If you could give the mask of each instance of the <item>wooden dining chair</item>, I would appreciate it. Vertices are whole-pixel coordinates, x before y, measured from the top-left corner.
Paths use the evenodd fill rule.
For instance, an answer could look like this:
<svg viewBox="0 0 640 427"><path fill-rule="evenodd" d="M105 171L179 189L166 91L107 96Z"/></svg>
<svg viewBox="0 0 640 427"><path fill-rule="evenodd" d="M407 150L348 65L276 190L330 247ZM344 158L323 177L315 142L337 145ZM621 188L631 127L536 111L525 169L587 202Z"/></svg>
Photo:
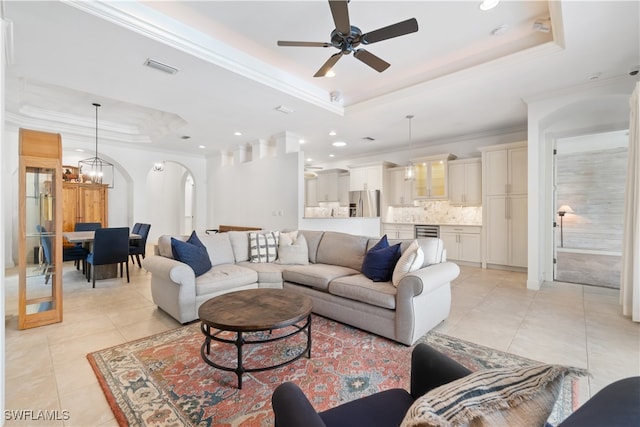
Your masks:
<svg viewBox="0 0 640 427"><path fill-rule="evenodd" d="M129 269L128 265L129 249L129 235L130 237L129 227L117 227L115 228L102 228L95 230L95 234L92 251L87 257L87 281L89 282L91 277L93 277L93 288L95 288L95 267L99 265L115 264L119 264L120 268L120 277L123 277L123 264L126 264L127 282L129 282ZM90 271L93 270L93 276Z"/></svg>

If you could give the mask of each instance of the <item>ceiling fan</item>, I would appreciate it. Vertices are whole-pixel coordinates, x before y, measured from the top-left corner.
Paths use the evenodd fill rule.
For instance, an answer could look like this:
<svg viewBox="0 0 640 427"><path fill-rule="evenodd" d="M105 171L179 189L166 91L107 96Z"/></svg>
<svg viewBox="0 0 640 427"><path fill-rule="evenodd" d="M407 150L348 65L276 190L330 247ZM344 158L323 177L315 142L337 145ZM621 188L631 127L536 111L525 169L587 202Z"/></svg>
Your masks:
<svg viewBox="0 0 640 427"><path fill-rule="evenodd" d="M357 48L360 44L367 45L418 31L417 19L413 18L363 34L358 27L350 25L348 6L349 0L328 0L336 28L331 33L331 42L278 41L277 46L310 47L335 47L341 51L331 56L314 75L314 77L324 77L342 56L353 53L354 57L379 72L386 70L390 64L373 54L362 48Z"/></svg>

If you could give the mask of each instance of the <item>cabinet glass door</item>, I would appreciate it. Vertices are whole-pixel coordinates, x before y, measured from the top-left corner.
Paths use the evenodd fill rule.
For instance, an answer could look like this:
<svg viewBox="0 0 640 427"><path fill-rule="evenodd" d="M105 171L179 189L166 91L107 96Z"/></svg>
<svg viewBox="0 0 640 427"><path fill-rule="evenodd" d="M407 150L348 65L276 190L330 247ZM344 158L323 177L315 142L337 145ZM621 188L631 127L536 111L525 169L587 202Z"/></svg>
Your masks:
<svg viewBox="0 0 640 427"><path fill-rule="evenodd" d="M430 162L430 191L429 196L432 198L446 198L446 181L445 176L446 172L445 161L440 160Z"/></svg>
<svg viewBox="0 0 640 427"><path fill-rule="evenodd" d="M18 324L19 329L31 328L62 321L62 242L61 231L62 227L60 203L62 192L61 142L60 135L37 131L20 129L19 168L19 238L18 253L19 261Z"/></svg>

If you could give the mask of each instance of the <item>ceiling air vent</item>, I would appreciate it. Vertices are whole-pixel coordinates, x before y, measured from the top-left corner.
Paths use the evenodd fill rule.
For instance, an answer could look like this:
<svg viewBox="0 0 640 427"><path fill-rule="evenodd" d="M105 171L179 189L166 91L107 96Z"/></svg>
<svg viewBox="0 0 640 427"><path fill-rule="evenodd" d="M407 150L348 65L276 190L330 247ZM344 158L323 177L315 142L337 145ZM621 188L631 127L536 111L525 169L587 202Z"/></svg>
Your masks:
<svg viewBox="0 0 640 427"><path fill-rule="evenodd" d="M144 63L147 66L169 74L175 74L180 70L176 68L149 58L148 57Z"/></svg>

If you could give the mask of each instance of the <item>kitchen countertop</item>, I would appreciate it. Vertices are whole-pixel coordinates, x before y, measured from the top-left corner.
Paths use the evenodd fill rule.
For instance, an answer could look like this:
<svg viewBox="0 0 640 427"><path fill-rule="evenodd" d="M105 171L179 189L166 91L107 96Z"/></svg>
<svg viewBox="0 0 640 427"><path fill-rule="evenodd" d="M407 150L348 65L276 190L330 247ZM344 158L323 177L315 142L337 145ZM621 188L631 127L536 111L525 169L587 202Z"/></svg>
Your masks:
<svg viewBox="0 0 640 427"><path fill-rule="evenodd" d="M482 226L482 224L470 224L458 223L436 222L383 222L382 225L427 225L450 226Z"/></svg>

